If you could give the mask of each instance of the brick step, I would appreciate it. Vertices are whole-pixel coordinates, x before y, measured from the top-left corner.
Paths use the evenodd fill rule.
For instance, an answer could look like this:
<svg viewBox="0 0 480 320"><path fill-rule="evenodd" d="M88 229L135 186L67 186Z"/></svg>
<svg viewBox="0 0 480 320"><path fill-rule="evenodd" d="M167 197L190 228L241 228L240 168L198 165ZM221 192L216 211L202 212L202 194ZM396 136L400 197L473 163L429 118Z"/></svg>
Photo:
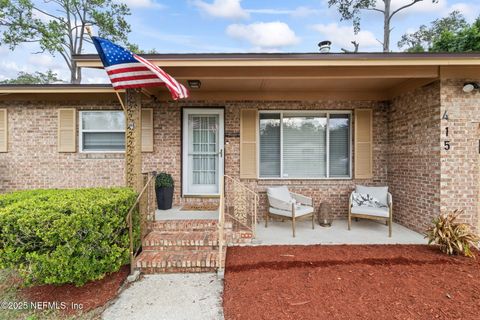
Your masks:
<svg viewBox="0 0 480 320"><path fill-rule="evenodd" d="M183 251L144 251L136 258L136 268L145 274L166 273L185 273L208 272L215 272L218 266L218 250L201 251L197 250L185 250ZM222 260L224 264L225 253Z"/></svg>
<svg viewBox="0 0 480 320"><path fill-rule="evenodd" d="M160 231L164 232L175 231L212 231L217 230L218 220L212 219L193 219L191 220L161 220L153 222L149 222L148 227L148 231Z"/></svg>
<svg viewBox="0 0 480 320"><path fill-rule="evenodd" d="M212 230L208 231L172 231L168 232L158 231L152 231L144 238L142 246L144 251L164 251L193 250L214 250L218 245L218 234L216 230Z"/></svg>

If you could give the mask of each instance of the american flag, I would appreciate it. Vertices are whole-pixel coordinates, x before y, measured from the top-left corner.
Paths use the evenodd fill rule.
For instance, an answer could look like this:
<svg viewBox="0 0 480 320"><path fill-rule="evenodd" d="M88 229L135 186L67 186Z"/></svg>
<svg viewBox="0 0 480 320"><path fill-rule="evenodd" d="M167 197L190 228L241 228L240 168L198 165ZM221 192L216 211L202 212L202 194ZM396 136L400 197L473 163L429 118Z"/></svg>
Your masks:
<svg viewBox="0 0 480 320"><path fill-rule="evenodd" d="M105 39L93 36L92 39L107 73L109 75L112 85L116 90L130 88L135 88L157 86L166 86L170 92L174 100L188 98L189 94L186 88L167 73L147 60L126 49L111 42Z"/></svg>

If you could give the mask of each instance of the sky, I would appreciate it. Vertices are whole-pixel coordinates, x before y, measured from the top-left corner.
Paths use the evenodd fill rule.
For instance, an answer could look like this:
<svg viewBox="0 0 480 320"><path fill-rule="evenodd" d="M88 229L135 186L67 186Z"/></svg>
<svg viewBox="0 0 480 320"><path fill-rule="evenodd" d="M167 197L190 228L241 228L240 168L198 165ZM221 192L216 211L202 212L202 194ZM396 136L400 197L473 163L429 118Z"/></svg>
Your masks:
<svg viewBox="0 0 480 320"><path fill-rule="evenodd" d="M133 29L129 37L130 42L138 44L140 48L147 51L153 49L160 53L289 52L318 52L318 42L324 40L332 41L332 52L340 52L342 48L353 50L351 41L355 40L360 43L359 52L378 52L383 49L379 41L383 39L383 15L374 11L362 11L361 31L355 36L351 21L343 21L335 8L328 8L328 0L255 0L116 0L127 4L133 13L127 19ZM454 10L460 10L470 23L480 15L480 0L438 0L437 4L429 0L424 0L397 14L392 20L391 51L401 51L397 46L397 42L404 33L414 31L421 25L447 15ZM16 77L19 71L30 72L52 70L65 80L69 80L69 72L64 63L59 57L53 57L45 53L40 53L33 43L17 47L14 52L5 46L0 46L0 80ZM83 83L108 83L104 70L85 70ZM413 0L392 0L393 10ZM87 46L84 53L95 53L93 46Z"/></svg>

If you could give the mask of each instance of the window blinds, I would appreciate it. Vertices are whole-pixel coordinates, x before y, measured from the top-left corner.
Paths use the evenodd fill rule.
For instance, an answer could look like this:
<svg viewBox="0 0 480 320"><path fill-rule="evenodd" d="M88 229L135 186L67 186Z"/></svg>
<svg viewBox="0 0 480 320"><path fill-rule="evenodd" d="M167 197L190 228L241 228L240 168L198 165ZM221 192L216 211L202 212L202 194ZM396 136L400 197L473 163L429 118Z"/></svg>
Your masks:
<svg viewBox="0 0 480 320"><path fill-rule="evenodd" d="M280 175L280 114L260 114L260 171L263 177L279 177Z"/></svg>
<svg viewBox="0 0 480 320"><path fill-rule="evenodd" d="M283 177L326 177L326 127L327 121L326 116L316 116L284 114L283 119Z"/></svg>
<svg viewBox="0 0 480 320"><path fill-rule="evenodd" d="M338 114L340 115L331 114L329 121L329 173L330 177L348 177L350 169L350 142L349 115L345 114Z"/></svg>

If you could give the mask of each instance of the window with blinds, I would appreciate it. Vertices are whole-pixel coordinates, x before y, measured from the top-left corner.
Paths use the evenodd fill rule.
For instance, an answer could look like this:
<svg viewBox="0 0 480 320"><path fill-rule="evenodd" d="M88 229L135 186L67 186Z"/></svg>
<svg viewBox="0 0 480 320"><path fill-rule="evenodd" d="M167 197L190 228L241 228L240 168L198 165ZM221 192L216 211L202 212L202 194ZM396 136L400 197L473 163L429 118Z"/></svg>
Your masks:
<svg viewBox="0 0 480 320"><path fill-rule="evenodd" d="M123 152L125 149L125 117L123 111L82 111L80 114L80 146L82 152Z"/></svg>
<svg viewBox="0 0 480 320"><path fill-rule="evenodd" d="M260 132L259 146L260 156L260 178L267 178L351 178L351 112L271 112L260 112L259 118L260 124L259 128Z"/></svg>
<svg viewBox="0 0 480 320"><path fill-rule="evenodd" d="M262 177L279 177L281 168L280 165L280 150L281 152L280 143L281 142L280 135L280 114L259 114L260 124L259 128L260 132L260 172Z"/></svg>

